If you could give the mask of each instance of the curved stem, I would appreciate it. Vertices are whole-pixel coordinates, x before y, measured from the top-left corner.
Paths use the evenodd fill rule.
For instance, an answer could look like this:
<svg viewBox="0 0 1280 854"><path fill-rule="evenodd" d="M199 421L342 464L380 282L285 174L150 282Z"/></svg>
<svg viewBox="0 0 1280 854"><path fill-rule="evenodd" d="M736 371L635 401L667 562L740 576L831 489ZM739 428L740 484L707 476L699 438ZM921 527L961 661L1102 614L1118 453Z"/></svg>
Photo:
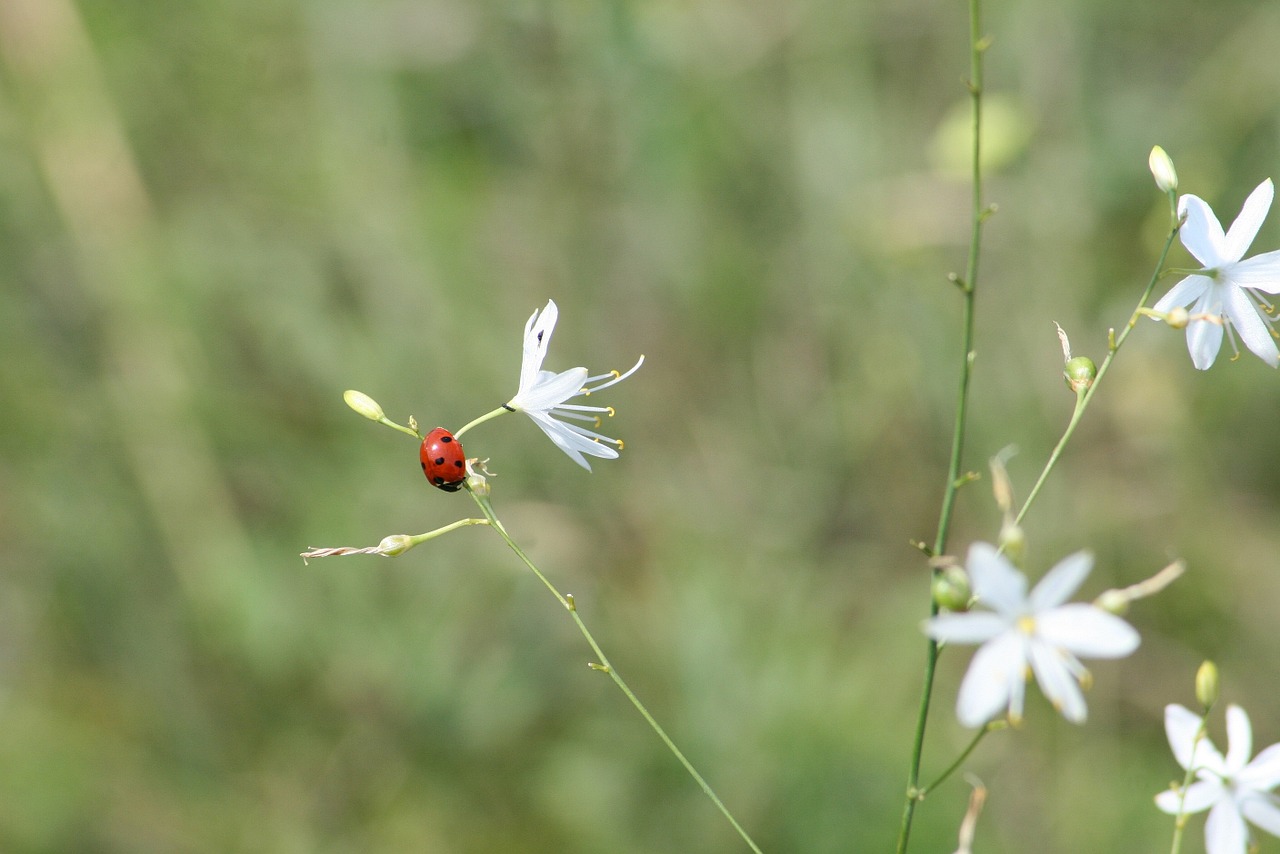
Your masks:
<svg viewBox="0 0 1280 854"><path fill-rule="evenodd" d="M599 661L589 664L593 669L607 674L712 802L755 854L761 854L760 849L734 817L702 776L680 750L615 669L579 615L572 595L562 594L538 568L510 536L497 518L487 496L469 490L493 529L499 534L509 547L566 609ZM473 424L507 410L501 409L484 417Z"/></svg>
<svg viewBox="0 0 1280 854"><path fill-rule="evenodd" d="M501 406L469 422L461 428L454 432L454 436L459 439L466 432L476 426L504 414L514 411L505 406Z"/></svg>
<svg viewBox="0 0 1280 854"><path fill-rule="evenodd" d="M989 733L1008 725L1005 720L991 721L983 726L950 766L944 771L930 784L918 790L916 799L921 800L931 791L943 782L960 767L977 746L982 739Z"/></svg>
<svg viewBox="0 0 1280 854"><path fill-rule="evenodd" d="M971 127L972 210L971 237L964 279L959 282L963 296L963 347L950 459L933 553L939 555L945 552L957 492L962 483L961 470L968 409L969 389L974 363L974 314L982 226L988 213L983 205L981 160L982 98L983 85L982 60L987 44L981 33L981 0L969 0ZM939 650L938 642L931 638L927 642L923 685L909 766L907 786L896 851L901 854L907 851L916 805L919 801L920 766ZM930 616L936 616L939 606L930 598Z"/></svg>
<svg viewBox="0 0 1280 854"><path fill-rule="evenodd" d="M1141 297L1126 325L1110 342L1108 353L1099 368L1093 381L1077 398L1075 409L1062 436L1052 451L1036 482L1014 520L1016 524L1021 522L1038 496L1043 485L1054 468L1063 450L1072 437L1076 427L1114 360L1116 355L1144 312L1146 305L1161 275L1162 267L1180 227L1176 220L1167 237L1155 268Z"/></svg>

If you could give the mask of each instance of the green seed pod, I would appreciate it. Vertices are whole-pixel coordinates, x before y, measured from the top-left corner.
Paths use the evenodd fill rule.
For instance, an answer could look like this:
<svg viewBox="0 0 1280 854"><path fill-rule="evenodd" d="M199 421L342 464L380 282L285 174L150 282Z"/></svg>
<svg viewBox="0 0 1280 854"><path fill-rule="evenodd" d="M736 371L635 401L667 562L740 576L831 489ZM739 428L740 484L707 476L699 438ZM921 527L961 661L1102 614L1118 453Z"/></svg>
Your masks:
<svg viewBox="0 0 1280 854"><path fill-rule="evenodd" d="M960 566L947 566L935 574L932 583L932 598L939 607L950 611L961 612L968 610L972 597L971 585L967 574Z"/></svg>
<svg viewBox="0 0 1280 854"><path fill-rule="evenodd" d="M1072 358L1065 363L1064 370L1064 378L1069 388L1077 392L1089 389L1097 375L1097 367L1091 359L1085 356L1078 356Z"/></svg>

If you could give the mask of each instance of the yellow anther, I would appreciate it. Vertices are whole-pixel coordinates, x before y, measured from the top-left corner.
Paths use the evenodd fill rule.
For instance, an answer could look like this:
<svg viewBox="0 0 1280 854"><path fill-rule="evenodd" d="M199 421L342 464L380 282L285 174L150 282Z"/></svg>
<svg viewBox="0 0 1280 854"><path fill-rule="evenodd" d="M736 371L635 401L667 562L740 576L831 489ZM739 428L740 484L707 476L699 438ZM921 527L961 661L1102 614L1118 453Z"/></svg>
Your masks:
<svg viewBox="0 0 1280 854"><path fill-rule="evenodd" d="M607 407L607 413L608 417L612 417L616 414L613 407ZM1274 329L1273 332L1274 335Z"/></svg>
<svg viewBox="0 0 1280 854"><path fill-rule="evenodd" d="M616 440L616 444L618 449L621 450L624 448L624 442L621 440Z"/></svg>
<svg viewBox="0 0 1280 854"><path fill-rule="evenodd" d="M621 375L619 371L615 369L610 372L615 379L617 379L621 377Z"/></svg>
<svg viewBox="0 0 1280 854"><path fill-rule="evenodd" d="M591 392L589 388L584 387L580 390L579 394L583 396L589 396Z"/></svg>
<svg viewBox="0 0 1280 854"><path fill-rule="evenodd" d="M1036 626L1034 617L1028 616L1023 616L1018 619L1017 624L1018 629L1025 634L1034 634Z"/></svg>
<svg viewBox="0 0 1280 854"><path fill-rule="evenodd" d="M594 417L594 426L599 429L602 425L602 420L598 417Z"/></svg>

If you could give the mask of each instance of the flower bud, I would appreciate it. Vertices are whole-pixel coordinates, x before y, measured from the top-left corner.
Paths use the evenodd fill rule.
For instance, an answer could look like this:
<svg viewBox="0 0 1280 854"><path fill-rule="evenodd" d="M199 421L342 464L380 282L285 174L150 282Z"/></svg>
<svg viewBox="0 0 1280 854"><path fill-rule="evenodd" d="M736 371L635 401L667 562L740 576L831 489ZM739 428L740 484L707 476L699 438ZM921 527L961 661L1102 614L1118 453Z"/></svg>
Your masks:
<svg viewBox="0 0 1280 854"><path fill-rule="evenodd" d="M1183 329L1188 325L1190 318L1188 310L1184 307L1179 306L1172 309L1168 312L1165 318L1166 323L1171 327L1175 329Z"/></svg>
<svg viewBox="0 0 1280 854"><path fill-rule="evenodd" d="M1162 192L1169 193L1176 192L1178 185L1177 174L1171 159L1161 146L1156 145L1151 151L1149 157L1149 167L1154 178L1157 186Z"/></svg>
<svg viewBox="0 0 1280 854"><path fill-rule="evenodd" d="M1219 673L1215 664L1211 661L1204 661L1197 671L1195 679L1195 688L1196 698L1207 712L1215 704L1219 696Z"/></svg>
<svg viewBox="0 0 1280 854"><path fill-rule="evenodd" d="M1091 386L1097 375L1097 367L1091 359L1085 356L1077 356L1067 361L1064 367L1064 378L1069 388L1078 393L1087 389Z"/></svg>
<svg viewBox="0 0 1280 854"><path fill-rule="evenodd" d="M390 535L382 539L377 548L377 554L384 556L393 557L400 555L412 548L417 544L412 537L402 534Z"/></svg>
<svg viewBox="0 0 1280 854"><path fill-rule="evenodd" d="M934 601L939 607L950 611L961 612L968 610L972 597L971 585L967 574L964 569L957 565L950 565L935 573L932 581L931 592Z"/></svg>
<svg viewBox="0 0 1280 854"><path fill-rule="evenodd" d="M381 421L385 419L385 413L378 403L364 393L354 390L346 390L343 395L344 400L350 408L362 416L374 421Z"/></svg>

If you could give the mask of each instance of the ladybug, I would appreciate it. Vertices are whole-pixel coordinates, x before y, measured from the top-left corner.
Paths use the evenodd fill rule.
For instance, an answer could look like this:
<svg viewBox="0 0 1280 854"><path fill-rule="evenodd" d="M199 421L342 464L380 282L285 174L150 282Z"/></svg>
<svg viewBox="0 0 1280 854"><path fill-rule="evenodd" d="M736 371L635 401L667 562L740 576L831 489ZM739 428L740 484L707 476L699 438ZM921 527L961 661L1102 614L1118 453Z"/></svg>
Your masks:
<svg viewBox="0 0 1280 854"><path fill-rule="evenodd" d="M453 492L459 490L467 477L465 455L462 446L449 431L439 426L426 435L420 449L421 466L425 475L431 484L444 491Z"/></svg>

